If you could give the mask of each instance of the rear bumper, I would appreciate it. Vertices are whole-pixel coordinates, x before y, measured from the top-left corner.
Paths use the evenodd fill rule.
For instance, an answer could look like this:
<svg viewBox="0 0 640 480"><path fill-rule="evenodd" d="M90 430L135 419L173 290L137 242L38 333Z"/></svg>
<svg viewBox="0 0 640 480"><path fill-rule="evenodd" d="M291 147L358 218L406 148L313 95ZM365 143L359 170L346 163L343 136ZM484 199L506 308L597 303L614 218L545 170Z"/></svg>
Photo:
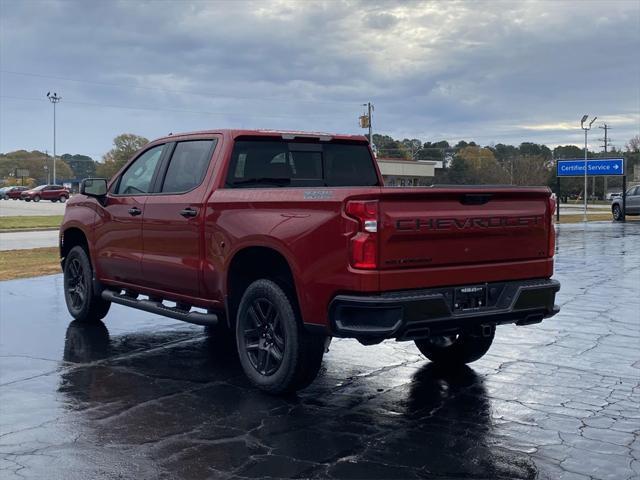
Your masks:
<svg viewBox="0 0 640 480"><path fill-rule="evenodd" d="M550 279L536 279L486 284L488 300L487 306L471 310L454 311L453 305L454 287L392 292L376 295L338 295L332 301L329 308L329 316L333 336L341 337L351 337L368 339L379 338L396 338L400 340L411 340L436 335L457 332L483 324L499 324L514 323L520 325L525 325L539 322L558 313L559 309L555 304L555 296L560 288L560 282Z"/></svg>

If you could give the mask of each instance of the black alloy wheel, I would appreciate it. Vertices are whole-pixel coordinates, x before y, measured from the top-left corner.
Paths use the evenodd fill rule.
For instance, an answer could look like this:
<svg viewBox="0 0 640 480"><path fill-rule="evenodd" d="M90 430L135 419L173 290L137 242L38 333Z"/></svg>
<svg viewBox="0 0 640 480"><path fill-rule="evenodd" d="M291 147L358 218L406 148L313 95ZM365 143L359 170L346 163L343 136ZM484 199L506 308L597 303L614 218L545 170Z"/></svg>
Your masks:
<svg viewBox="0 0 640 480"><path fill-rule="evenodd" d="M256 298L248 308L249 321L244 330L244 337L248 358L255 370L264 376L271 376L277 371L282 363L285 347L285 337L278 310L268 298Z"/></svg>
<svg viewBox="0 0 640 480"><path fill-rule="evenodd" d="M90 279L85 271L79 258L71 258L69 262L67 275L65 277L65 287L68 294L70 306L74 309L80 310L85 302L88 289L88 283Z"/></svg>
<svg viewBox="0 0 640 480"><path fill-rule="evenodd" d="M238 354L241 365L247 377L255 386L268 393L277 394L290 393L308 386L316 377L320 369L327 339L325 335L311 333L305 329L295 301L295 293L290 286L276 280L263 278L254 281L244 291L236 314L235 335Z"/></svg>
<svg viewBox="0 0 640 480"><path fill-rule="evenodd" d="M92 322L97 321L105 317L109 310L111 303L101 298L100 292L96 291L93 278L93 269L88 255L82 246L75 246L70 251L64 260L64 289L65 299L69 313L77 320L85 322Z"/></svg>

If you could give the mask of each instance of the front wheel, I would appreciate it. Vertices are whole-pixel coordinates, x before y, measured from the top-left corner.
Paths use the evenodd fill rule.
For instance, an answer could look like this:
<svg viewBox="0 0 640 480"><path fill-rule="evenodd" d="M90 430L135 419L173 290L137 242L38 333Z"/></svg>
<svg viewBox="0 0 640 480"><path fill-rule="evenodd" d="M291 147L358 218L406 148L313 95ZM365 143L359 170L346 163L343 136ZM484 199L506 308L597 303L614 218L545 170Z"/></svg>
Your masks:
<svg viewBox="0 0 640 480"><path fill-rule="evenodd" d="M64 196L60 196L59 200L61 203L65 203L67 201L68 197L67 197L63 195Z"/></svg>
<svg viewBox="0 0 640 480"><path fill-rule="evenodd" d="M486 354L492 344L495 334L495 325L488 328L481 329L450 335L429 337L425 339L416 340L415 343L419 350L424 355L431 361L437 364L452 366L458 366L476 361Z"/></svg>
<svg viewBox="0 0 640 480"><path fill-rule="evenodd" d="M39 197L41 196L36 196L38 195L34 196L33 201L35 202L39 202L41 198Z"/></svg>
<svg viewBox="0 0 640 480"><path fill-rule="evenodd" d="M69 313L78 321L87 322L94 322L100 320L105 317L109 310L111 303L101 298L100 293L94 290L93 272L91 263L85 249L80 246L74 246L65 259L64 264L64 289L65 299Z"/></svg>
<svg viewBox="0 0 640 480"><path fill-rule="evenodd" d="M612 209L613 219L616 221L622 221L623 217L622 210L620 206L618 205L614 205Z"/></svg>
<svg viewBox="0 0 640 480"><path fill-rule="evenodd" d="M326 337L321 335L312 335L304 329L293 299L293 293L271 280L261 279L252 283L244 293L239 306L236 324L236 341L241 364L246 375L255 386L270 393L278 394L292 392L308 386L316 377L321 365L325 347Z"/></svg>

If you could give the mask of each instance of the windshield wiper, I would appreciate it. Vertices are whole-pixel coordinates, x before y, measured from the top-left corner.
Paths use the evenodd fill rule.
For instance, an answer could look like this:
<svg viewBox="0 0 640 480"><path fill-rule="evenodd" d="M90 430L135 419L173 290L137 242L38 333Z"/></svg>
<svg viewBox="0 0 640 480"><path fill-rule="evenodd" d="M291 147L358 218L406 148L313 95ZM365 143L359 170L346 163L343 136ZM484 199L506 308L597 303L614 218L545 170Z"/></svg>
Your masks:
<svg viewBox="0 0 640 480"><path fill-rule="evenodd" d="M247 185L264 184L272 184L278 186L285 186L291 184L291 178L259 177L254 178L250 178L242 180L235 181L230 183L231 186Z"/></svg>

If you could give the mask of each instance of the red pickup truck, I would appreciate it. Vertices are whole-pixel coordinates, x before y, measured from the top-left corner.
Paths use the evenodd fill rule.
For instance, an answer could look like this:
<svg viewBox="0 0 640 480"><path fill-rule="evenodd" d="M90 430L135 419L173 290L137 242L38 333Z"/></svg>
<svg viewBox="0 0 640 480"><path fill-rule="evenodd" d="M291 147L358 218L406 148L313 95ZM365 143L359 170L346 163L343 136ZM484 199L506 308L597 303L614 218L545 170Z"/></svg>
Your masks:
<svg viewBox="0 0 640 480"><path fill-rule="evenodd" d="M552 219L555 204L548 188L474 187L385 188L366 137L295 132L219 130L168 136L147 144L111 179L86 179L79 194L69 200L60 233L60 251L66 302L71 316L84 322L104 318L112 302L211 327L215 338L235 344L245 373L257 387L276 394L304 388L314 380L331 337L352 337L369 346L387 339L412 340L429 360L453 366L471 362L485 354L493 341L496 324L529 325L558 312L554 302L560 284L552 278L555 235Z"/></svg>

